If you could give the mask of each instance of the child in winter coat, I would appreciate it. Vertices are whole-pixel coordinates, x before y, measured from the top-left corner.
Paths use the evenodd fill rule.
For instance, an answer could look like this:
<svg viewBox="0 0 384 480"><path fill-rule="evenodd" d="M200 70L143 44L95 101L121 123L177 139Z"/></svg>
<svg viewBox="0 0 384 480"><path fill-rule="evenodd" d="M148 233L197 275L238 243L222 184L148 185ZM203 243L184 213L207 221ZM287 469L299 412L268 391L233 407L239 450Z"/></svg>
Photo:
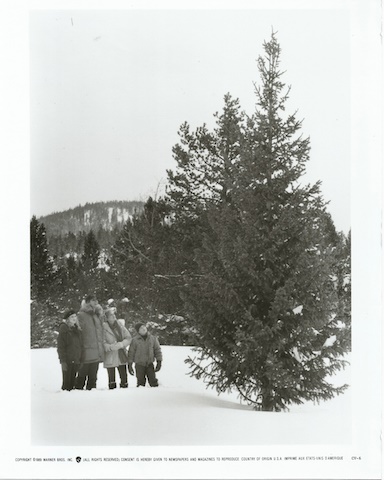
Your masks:
<svg viewBox="0 0 384 480"><path fill-rule="evenodd" d="M67 310L64 315L64 319L59 328L59 333L57 343L57 350L59 359L61 364L62 374L62 390L70 390L74 389L76 376L82 361L82 333L79 327L76 312L73 310Z"/></svg>
<svg viewBox="0 0 384 480"><path fill-rule="evenodd" d="M116 320L115 310L112 308L106 310L105 314L106 320L103 325L104 339L104 349L105 353L104 360L104 366L107 370L108 373L109 389L114 389L116 386L115 370L117 367L120 377L120 388L128 388L127 367L128 358L127 356L126 349L131 342L131 335L122 323Z"/></svg>
<svg viewBox="0 0 384 480"><path fill-rule="evenodd" d="M128 369L130 374L134 375L132 364L135 363L135 367L137 380L137 387L144 386L146 385L146 379L148 379L149 385L152 387L158 387L158 382L155 373L160 370L162 363L162 353L158 338L148 333L147 327L141 323L136 323L135 328L137 334L132 341L128 353ZM156 358L156 369L153 362Z"/></svg>

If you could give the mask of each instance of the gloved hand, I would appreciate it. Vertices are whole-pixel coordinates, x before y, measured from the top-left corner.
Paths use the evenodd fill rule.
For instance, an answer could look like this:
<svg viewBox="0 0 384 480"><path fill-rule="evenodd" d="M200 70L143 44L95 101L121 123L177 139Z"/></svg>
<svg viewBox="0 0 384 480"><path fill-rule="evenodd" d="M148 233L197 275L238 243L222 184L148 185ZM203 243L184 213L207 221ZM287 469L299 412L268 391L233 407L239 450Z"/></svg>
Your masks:
<svg viewBox="0 0 384 480"><path fill-rule="evenodd" d="M128 366L128 372L132 375L134 375L134 371L132 365L132 363L129 363Z"/></svg>
<svg viewBox="0 0 384 480"><path fill-rule="evenodd" d="M109 344L105 344L104 347L105 352L110 352L111 350L111 345Z"/></svg>
<svg viewBox="0 0 384 480"><path fill-rule="evenodd" d="M62 369L64 372L68 371L68 366L66 362L62 362L61 365Z"/></svg>
<svg viewBox="0 0 384 480"><path fill-rule="evenodd" d="M118 342L116 343L111 345L111 349L112 351L116 351L122 348L123 348L123 344L122 342Z"/></svg>
<svg viewBox="0 0 384 480"><path fill-rule="evenodd" d="M156 372L160 371L162 364L162 362L161 361L157 361L156 368L155 367L155 372Z"/></svg>

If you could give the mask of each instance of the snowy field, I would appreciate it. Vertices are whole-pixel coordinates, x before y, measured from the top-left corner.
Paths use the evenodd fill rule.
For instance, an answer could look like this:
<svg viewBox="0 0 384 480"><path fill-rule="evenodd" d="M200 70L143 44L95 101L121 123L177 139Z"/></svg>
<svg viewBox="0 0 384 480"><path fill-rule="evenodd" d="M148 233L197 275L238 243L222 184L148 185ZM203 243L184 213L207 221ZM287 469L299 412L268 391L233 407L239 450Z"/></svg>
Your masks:
<svg viewBox="0 0 384 480"><path fill-rule="evenodd" d="M204 383L188 376L188 368L183 362L192 352L189 347L163 346L164 363L158 375L160 388L136 388L135 378L129 375L129 389L108 390L107 371L100 365L96 391L61 391L61 372L55 348L31 350L31 441L33 445L69 446L84 445L137 445L240 445L346 444L351 443L351 387L344 394L321 404L306 403L300 406L292 406L289 412L256 412L249 406L242 404L235 393L218 395L214 390L207 390ZM350 383L350 367L332 378L334 384Z"/></svg>

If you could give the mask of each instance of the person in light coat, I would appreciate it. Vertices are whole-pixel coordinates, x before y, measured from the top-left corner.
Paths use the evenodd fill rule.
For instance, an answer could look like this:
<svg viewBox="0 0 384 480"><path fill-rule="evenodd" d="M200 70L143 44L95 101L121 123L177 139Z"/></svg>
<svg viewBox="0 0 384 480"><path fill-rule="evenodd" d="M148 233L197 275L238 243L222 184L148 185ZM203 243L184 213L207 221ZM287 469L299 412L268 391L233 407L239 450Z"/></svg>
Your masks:
<svg viewBox="0 0 384 480"><path fill-rule="evenodd" d="M120 388L128 388L127 367L128 358L127 355L127 348L131 342L131 335L125 327L123 323L117 320L115 314L115 309L111 308L105 311L105 316L106 320L103 325L104 335L104 349L105 353L104 358L104 366L107 370L108 374L109 389L113 389L116 388L116 367L120 377Z"/></svg>
<svg viewBox="0 0 384 480"><path fill-rule="evenodd" d="M152 387L158 387L158 381L155 373L160 370L162 363L162 351L158 339L149 333L146 326L142 323L136 323L135 328L137 334L132 341L128 353L128 370L131 375L134 375L132 364L135 363L136 376L137 380L137 387L144 386L146 385L146 379L148 379L149 385ZM154 366L154 362L156 359L156 369Z"/></svg>

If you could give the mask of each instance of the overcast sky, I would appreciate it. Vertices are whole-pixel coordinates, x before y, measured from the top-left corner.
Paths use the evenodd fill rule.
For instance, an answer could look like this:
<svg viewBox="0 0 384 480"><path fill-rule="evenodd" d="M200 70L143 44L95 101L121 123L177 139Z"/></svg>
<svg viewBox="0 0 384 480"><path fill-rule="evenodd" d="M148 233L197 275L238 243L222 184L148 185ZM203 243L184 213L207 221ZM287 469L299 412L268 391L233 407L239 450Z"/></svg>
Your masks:
<svg viewBox="0 0 384 480"><path fill-rule="evenodd" d="M112 200L145 200L148 195L154 195L158 185L166 181L166 170L175 167L171 149L178 140L177 132L182 122L188 121L193 129L204 123L214 126L213 114L222 109L224 93L240 98L241 108L250 114L254 111L255 99L253 83L259 81L256 60L263 51L262 44L275 30L282 49L281 63L285 83L292 86L289 104L290 112L298 111L298 119L304 119L302 133L311 138L311 159L307 166L309 182L321 180L324 198L330 201L329 209L339 230L349 231L350 222L350 37L348 12L339 10L170 10L77 10L33 11L30 16L31 186L31 213L38 216L92 202Z"/></svg>

